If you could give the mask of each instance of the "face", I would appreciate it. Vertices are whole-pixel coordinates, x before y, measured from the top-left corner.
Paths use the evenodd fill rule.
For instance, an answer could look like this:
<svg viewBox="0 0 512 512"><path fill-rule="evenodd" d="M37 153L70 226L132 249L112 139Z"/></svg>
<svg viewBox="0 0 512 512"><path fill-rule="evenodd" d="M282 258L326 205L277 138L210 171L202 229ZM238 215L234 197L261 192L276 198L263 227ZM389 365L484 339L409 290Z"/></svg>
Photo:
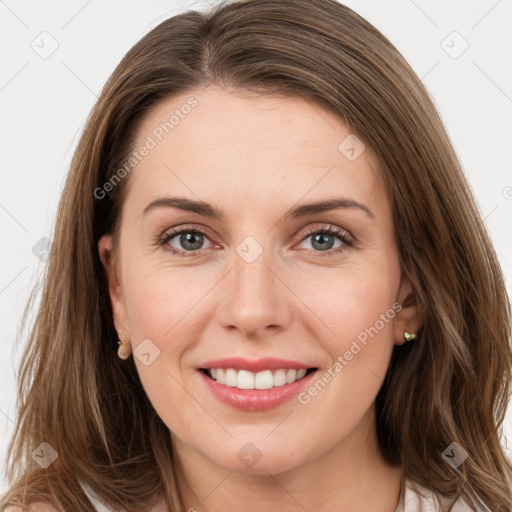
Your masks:
<svg viewBox="0 0 512 512"><path fill-rule="evenodd" d="M282 471L310 463L362 433L372 432L374 401L386 373L394 344L403 343L403 331L416 332L416 309L412 306L400 307L412 290L409 282L401 275L389 200L369 148L364 148L341 120L328 111L297 98L274 96L256 97L213 87L175 96L154 107L141 122L135 147L141 157L128 176L129 188L122 211L117 264L112 264L112 237L104 236L99 243L100 256L107 271L116 327L122 331L121 340L129 342L142 384L153 406L171 432L179 454L194 453L195 458L231 471L254 473Z"/></svg>

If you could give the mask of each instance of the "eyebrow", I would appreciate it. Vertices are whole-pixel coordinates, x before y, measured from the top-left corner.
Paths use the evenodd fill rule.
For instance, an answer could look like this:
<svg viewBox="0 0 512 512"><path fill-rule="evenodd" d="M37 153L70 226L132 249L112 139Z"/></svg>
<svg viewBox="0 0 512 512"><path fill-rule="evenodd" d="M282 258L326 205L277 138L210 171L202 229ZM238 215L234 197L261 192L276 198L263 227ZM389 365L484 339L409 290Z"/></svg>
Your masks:
<svg viewBox="0 0 512 512"><path fill-rule="evenodd" d="M226 217L222 211L207 203L202 201L197 201L179 197L162 197L151 202L143 210L142 215L145 216L152 210L163 207L180 209L181 210L195 213L213 219L222 220ZM284 217L285 219L289 217L295 218L301 218L312 214L325 212L337 209L349 209L353 208L361 210L370 218L375 219L374 213L365 205L351 199L350 198L334 198L312 203L304 204L290 210Z"/></svg>

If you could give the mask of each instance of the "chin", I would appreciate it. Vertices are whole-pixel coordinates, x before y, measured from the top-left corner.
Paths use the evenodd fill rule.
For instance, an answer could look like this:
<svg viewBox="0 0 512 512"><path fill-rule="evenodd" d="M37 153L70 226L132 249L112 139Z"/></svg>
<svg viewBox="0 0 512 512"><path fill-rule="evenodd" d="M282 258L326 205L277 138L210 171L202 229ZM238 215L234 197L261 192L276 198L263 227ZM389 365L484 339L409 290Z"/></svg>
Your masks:
<svg viewBox="0 0 512 512"><path fill-rule="evenodd" d="M279 474L288 471L301 464L302 462L298 456L298 450L290 452L291 444L281 445L281 450L277 447L268 444L248 441L243 443L236 443L236 448L231 447L223 449L221 453L212 454L211 459L215 464L222 467L227 470L241 474L256 475Z"/></svg>

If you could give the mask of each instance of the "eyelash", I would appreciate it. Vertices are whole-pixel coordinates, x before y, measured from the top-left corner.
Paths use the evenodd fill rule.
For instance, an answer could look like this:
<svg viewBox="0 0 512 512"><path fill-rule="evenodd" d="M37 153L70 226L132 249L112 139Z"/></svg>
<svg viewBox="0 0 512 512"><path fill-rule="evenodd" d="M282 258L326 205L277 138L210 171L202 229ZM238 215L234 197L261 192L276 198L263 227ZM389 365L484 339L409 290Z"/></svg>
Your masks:
<svg viewBox="0 0 512 512"><path fill-rule="evenodd" d="M327 233L335 236L343 243L340 247L326 251L319 251L308 249L304 250L309 254L313 254L320 257L327 257L335 255L355 246L354 240L345 230L329 225L324 225L319 228L307 228L301 241L301 243L305 241L310 236L322 233ZM165 233L157 240L157 245L162 247L166 250L179 257L188 257L200 255L203 250L189 251L183 251L167 245L170 240L183 233L201 234L208 238L208 234L204 231L196 227L193 228L185 227Z"/></svg>

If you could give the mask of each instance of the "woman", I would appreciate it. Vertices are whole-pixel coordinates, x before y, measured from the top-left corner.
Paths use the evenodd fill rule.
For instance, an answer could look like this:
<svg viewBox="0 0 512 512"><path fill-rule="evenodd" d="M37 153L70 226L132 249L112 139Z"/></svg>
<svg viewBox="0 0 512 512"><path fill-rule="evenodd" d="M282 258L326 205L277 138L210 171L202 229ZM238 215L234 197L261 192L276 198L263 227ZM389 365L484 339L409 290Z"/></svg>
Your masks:
<svg viewBox="0 0 512 512"><path fill-rule="evenodd" d="M30 504L34 510L214 511L219 510L350 511L511 510L512 470L498 439L509 396L512 364L510 306L496 254L442 123L422 83L390 42L359 15L332 0L251 0L220 4L207 14L189 12L164 21L134 46L114 71L95 106L77 148L60 205L42 303L21 370L19 423L9 451L11 487L2 499L9 511Z"/></svg>

